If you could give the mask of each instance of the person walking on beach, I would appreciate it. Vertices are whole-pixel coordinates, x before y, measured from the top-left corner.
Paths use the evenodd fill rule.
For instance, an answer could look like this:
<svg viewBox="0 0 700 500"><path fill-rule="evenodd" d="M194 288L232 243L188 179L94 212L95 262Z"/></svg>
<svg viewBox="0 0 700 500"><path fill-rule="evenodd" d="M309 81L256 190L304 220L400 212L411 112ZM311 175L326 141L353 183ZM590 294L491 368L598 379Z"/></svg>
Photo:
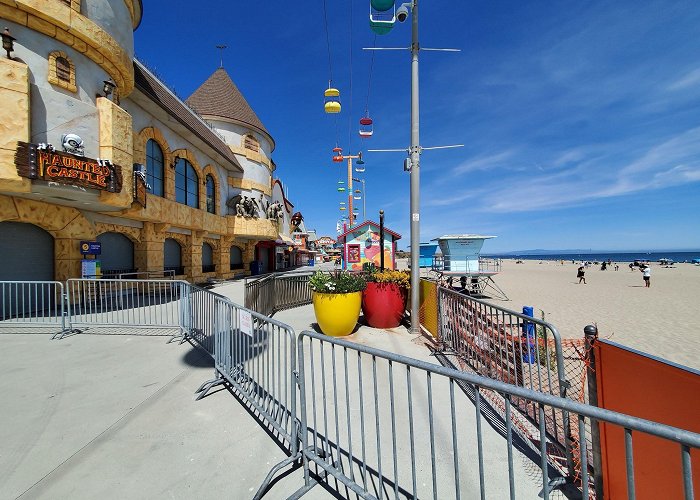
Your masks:
<svg viewBox="0 0 700 500"><path fill-rule="evenodd" d="M645 287L649 288L650 286L650 280L651 270L650 266L647 265L646 267L642 268L643 278L645 285Z"/></svg>
<svg viewBox="0 0 700 500"><path fill-rule="evenodd" d="M580 266L577 271L577 278L579 278L579 280L578 284L579 284L583 281L584 284L586 284L585 275L585 270L584 266Z"/></svg>

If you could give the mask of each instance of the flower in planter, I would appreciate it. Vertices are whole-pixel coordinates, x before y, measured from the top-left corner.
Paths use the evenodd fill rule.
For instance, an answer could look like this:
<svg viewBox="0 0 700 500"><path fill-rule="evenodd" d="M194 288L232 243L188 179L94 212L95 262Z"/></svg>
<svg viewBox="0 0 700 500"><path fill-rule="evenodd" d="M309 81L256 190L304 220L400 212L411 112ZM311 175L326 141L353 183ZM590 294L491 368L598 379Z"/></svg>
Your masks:
<svg viewBox="0 0 700 500"><path fill-rule="evenodd" d="M336 273L331 273L320 271L316 271L309 281L309 285L312 290L319 293L328 293L339 294L359 292L366 288L366 282L363 276L343 271Z"/></svg>
<svg viewBox="0 0 700 500"><path fill-rule="evenodd" d="M406 271L385 270L383 271L378 271L371 273L368 277L368 281L379 283L394 283L403 288L410 289L410 274Z"/></svg>

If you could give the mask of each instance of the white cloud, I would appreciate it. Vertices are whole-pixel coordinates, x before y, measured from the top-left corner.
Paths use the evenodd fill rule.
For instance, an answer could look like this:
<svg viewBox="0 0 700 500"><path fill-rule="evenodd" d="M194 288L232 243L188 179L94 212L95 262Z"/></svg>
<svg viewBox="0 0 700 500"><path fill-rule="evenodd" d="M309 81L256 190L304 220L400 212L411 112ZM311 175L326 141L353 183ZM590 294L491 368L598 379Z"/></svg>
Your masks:
<svg viewBox="0 0 700 500"><path fill-rule="evenodd" d="M469 159L464 161L452 169L451 174L456 175L479 170L489 170L502 167L507 165L509 159L514 156L514 151L509 150L487 156L481 156Z"/></svg>
<svg viewBox="0 0 700 500"><path fill-rule="evenodd" d="M696 68L670 84L667 88L672 91L682 90L687 88L696 86L700 85L700 68Z"/></svg>
<svg viewBox="0 0 700 500"><path fill-rule="evenodd" d="M625 161L621 159L633 146L626 143L608 146L608 154L576 163L573 158L584 158L586 148L582 147L559 155L550 163L560 164L565 160L569 165L555 172L530 169L526 175L488 176L479 180L479 187L475 189L473 177L469 179L470 184L456 184L454 179L447 197L444 190L432 189L426 206L469 206L470 211L506 213L554 209L585 204L596 200L691 183L700 181L700 127L688 130L649 148L634 159ZM591 145L591 149L598 150L598 145Z"/></svg>

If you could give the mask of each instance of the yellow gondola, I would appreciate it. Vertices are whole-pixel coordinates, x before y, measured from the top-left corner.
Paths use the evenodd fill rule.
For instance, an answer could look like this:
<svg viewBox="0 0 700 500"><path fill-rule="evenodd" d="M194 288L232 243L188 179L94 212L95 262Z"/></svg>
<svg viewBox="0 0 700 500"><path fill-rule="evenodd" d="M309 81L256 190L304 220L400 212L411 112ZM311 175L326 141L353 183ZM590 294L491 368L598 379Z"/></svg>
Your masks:
<svg viewBox="0 0 700 500"><path fill-rule="evenodd" d="M340 93L338 89L333 88L329 86L329 87L324 93L324 106L325 112L331 114L340 113L341 109L340 97Z"/></svg>

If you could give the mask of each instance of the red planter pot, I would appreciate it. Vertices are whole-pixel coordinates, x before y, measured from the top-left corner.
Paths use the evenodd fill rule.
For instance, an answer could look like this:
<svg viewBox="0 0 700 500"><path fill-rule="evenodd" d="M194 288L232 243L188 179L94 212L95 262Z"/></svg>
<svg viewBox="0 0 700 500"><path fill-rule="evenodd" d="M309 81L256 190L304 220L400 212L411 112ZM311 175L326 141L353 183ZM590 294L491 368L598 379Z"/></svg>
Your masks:
<svg viewBox="0 0 700 500"><path fill-rule="evenodd" d="M377 328L392 328L399 325L404 314L407 297L407 290L394 283L379 283L369 282L362 296L362 309L365 320L370 327Z"/></svg>

